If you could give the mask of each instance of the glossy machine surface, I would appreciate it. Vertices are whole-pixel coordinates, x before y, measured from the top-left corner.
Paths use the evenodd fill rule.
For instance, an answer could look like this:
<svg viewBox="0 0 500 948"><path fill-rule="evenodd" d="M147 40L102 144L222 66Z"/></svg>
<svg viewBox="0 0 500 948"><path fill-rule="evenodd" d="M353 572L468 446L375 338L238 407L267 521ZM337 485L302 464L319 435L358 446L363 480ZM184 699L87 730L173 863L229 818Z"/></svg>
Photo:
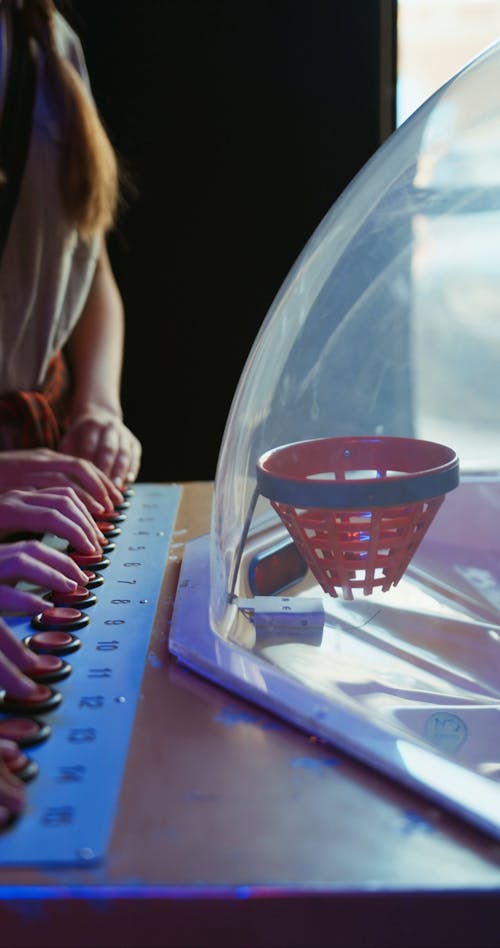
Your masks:
<svg viewBox="0 0 500 948"><path fill-rule="evenodd" d="M195 670L377 768L467 820L500 842L499 740L500 706L498 597L500 588L497 524L500 501L500 476L464 476L459 488L450 495L398 582L388 590L345 599L322 595L321 587L309 578L301 579L301 587L310 582L306 595L293 596L293 586L280 594L234 599L239 614L233 635L223 639L210 627L208 606L208 543L203 537L188 546L184 558L170 635L170 648L179 659ZM289 548L275 546L272 554L259 553L258 580L261 585L283 572L278 563Z"/></svg>
<svg viewBox="0 0 500 948"><path fill-rule="evenodd" d="M426 800L330 746L186 670L168 655L167 642L170 616L186 542L208 531L212 490L208 483L183 486L155 620L151 629L114 823L105 857L99 865L79 866L30 865L0 868L0 943L11 948L75 946L288 946L497 946L500 898L500 849L497 843ZM95 779L94 794L105 797L108 784L105 773ZM149 629L136 630L147 638Z"/></svg>

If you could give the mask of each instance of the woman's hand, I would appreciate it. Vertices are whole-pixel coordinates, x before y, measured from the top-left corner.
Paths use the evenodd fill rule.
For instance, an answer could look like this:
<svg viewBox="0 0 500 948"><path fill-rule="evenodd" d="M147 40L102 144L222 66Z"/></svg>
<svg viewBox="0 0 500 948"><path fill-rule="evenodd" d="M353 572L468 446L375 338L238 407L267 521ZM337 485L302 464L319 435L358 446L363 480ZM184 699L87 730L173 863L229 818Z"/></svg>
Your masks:
<svg viewBox="0 0 500 948"><path fill-rule="evenodd" d="M92 409L78 415L70 422L70 426L60 442L60 450L92 462L116 484L123 487L136 480L140 467L142 450L140 442L125 425L119 416L108 410L98 407Z"/></svg>
<svg viewBox="0 0 500 948"><path fill-rule="evenodd" d="M51 533L67 542L75 551L88 554L99 551L105 538L82 501L71 486L36 490L10 490L0 494L0 541L11 534L20 533L38 534Z"/></svg>
<svg viewBox="0 0 500 948"><path fill-rule="evenodd" d="M2 619L0 619L0 691L5 691L9 696L21 700L26 699L36 693L37 685L29 676L36 673L40 658L19 640L11 631ZM17 744L11 740L0 739L0 828L8 822L12 817L20 814L25 806L26 793L24 783L9 770L9 762L14 760L20 751Z"/></svg>
<svg viewBox="0 0 500 948"><path fill-rule="evenodd" d="M122 493L108 476L90 461L45 448L35 448L0 452L0 492L15 488L28 489L68 486L72 487L92 515L98 517L106 512L111 512L116 504L122 501Z"/></svg>
<svg viewBox="0 0 500 948"><path fill-rule="evenodd" d="M47 607L47 603L39 593L16 586L22 581L47 590L66 593L74 591L78 585L86 585L88 580L86 575L68 554L52 548L37 540L24 540L11 543L0 543L0 612L10 612L30 615L40 611ZM3 642L0 636L0 650Z"/></svg>
<svg viewBox="0 0 500 948"><path fill-rule="evenodd" d="M7 694L20 700L28 698L36 692L38 685L28 676L35 674L40 664L40 658L23 643L16 636L9 628L4 620L0 618L0 690L4 690Z"/></svg>

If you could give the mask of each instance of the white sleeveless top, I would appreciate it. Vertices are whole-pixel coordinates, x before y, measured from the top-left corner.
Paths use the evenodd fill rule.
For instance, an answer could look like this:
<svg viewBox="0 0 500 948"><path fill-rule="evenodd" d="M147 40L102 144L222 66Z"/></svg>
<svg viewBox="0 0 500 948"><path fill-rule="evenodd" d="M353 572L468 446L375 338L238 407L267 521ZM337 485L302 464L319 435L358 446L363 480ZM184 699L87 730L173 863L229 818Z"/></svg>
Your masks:
<svg viewBox="0 0 500 948"><path fill-rule="evenodd" d="M39 51L37 67L38 74L32 134L23 178L0 268L0 394L21 389L36 389L42 386L49 360L66 342L79 317L92 281L99 249L99 238L85 244L65 219L58 187L57 170L60 132L46 77L43 53ZM88 86L88 78L81 45L76 35L61 15L57 13L57 37L61 51L74 65ZM4 4L0 4L0 102L3 106L9 53L10 25Z"/></svg>

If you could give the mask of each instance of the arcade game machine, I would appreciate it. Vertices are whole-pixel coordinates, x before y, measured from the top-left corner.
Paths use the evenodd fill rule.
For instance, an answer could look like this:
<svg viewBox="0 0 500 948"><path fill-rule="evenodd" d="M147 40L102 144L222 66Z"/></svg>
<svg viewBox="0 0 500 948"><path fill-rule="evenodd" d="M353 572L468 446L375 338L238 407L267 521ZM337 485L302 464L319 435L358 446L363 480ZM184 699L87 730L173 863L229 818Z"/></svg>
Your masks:
<svg viewBox="0 0 500 948"><path fill-rule="evenodd" d="M433 96L382 146L319 225L295 265L260 329L237 389L222 443L212 497L199 485L136 484L109 526L109 540L86 598L78 603L53 601L33 620L10 618L11 627L31 646L60 656L60 679L42 685L37 705L19 707L4 696L0 727L17 733L34 768L26 814L0 835L0 930L3 945L497 945L500 885L500 56L499 43L488 49Z"/></svg>

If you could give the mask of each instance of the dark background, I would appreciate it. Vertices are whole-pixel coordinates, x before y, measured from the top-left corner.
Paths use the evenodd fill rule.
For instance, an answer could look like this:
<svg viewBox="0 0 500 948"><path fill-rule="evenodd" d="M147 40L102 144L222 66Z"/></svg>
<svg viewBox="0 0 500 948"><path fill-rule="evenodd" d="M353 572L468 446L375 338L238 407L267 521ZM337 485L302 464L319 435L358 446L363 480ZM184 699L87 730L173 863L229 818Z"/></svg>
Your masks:
<svg viewBox="0 0 500 948"><path fill-rule="evenodd" d="M126 421L143 442L142 480L173 481L213 479L225 422L236 386L255 335L293 262L331 204L394 126L395 4L388 0L141 0L74 0L65 11L82 39L97 103L113 142L122 156L136 189L110 241L111 260L126 304L127 334L122 396Z"/></svg>

